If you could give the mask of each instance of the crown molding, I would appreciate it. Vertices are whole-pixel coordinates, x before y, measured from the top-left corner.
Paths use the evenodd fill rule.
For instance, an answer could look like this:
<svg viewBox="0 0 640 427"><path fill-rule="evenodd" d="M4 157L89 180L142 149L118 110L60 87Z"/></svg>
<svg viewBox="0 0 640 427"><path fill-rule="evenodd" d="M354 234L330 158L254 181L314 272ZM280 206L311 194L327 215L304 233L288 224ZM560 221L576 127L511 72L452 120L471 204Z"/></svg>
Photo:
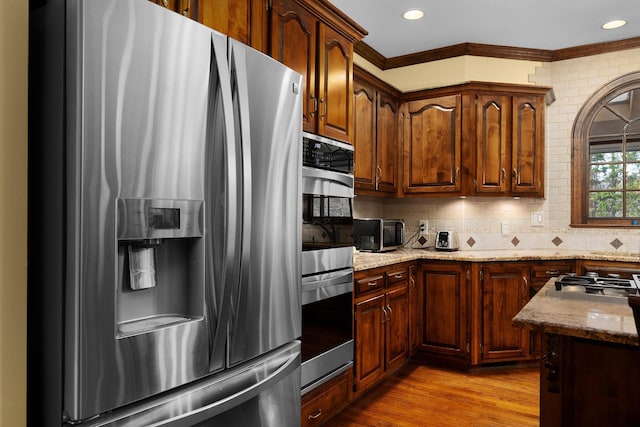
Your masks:
<svg viewBox="0 0 640 427"><path fill-rule="evenodd" d="M354 52L382 70L390 69L419 64L466 55L546 62L551 62L635 48L640 47L640 37L616 41L584 45L569 48L554 50L535 49L472 43L464 43L436 49L390 58L386 58L374 49L362 42L355 43Z"/></svg>

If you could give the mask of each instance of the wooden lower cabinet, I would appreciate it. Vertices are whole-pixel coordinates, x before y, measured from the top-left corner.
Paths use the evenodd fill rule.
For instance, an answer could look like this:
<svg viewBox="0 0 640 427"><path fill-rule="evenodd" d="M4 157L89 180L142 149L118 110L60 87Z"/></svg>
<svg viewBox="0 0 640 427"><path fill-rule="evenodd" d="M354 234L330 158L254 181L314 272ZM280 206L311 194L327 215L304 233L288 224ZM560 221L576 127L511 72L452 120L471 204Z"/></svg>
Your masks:
<svg viewBox="0 0 640 427"><path fill-rule="evenodd" d="M418 316L421 323L421 333L419 351L429 359L467 362L469 354L469 325L470 319L468 306L469 296L468 274L469 264L456 262L429 262L422 264L420 271L421 287Z"/></svg>
<svg viewBox="0 0 640 427"><path fill-rule="evenodd" d="M535 261L530 264L530 277L531 281L530 292L530 297L533 297L551 278L576 271L576 262L573 260L560 260L556 261ZM542 347L542 333L535 331L530 331L530 347L529 352L532 357L537 358L541 357Z"/></svg>
<svg viewBox="0 0 640 427"><path fill-rule="evenodd" d="M351 400L352 368L350 368L345 371L318 388L302 396L301 419L301 427L319 426L324 424L327 420L349 404Z"/></svg>
<svg viewBox="0 0 640 427"><path fill-rule="evenodd" d="M481 325L480 363L524 359L529 357L529 331L523 328L515 327L512 323L512 319L526 304L529 300L529 263L507 262L503 263L488 263L483 266L481 272L481 297L482 319Z"/></svg>
<svg viewBox="0 0 640 427"><path fill-rule="evenodd" d="M409 333L409 304L408 265L401 264L386 268L369 270L356 273L355 281L356 283L354 296L355 348L354 365L355 363L354 390L359 393L371 387L381 379L404 364L408 357Z"/></svg>
<svg viewBox="0 0 640 427"><path fill-rule="evenodd" d="M640 266L638 263L617 261L602 261L578 260L576 263L576 273L580 275L589 272L594 272L601 276L605 277L609 274L620 274L620 277L625 278L631 278L631 274L640 274Z"/></svg>
<svg viewBox="0 0 640 427"><path fill-rule="evenodd" d="M531 276L546 283L552 273L573 270L576 264L572 261L555 262L549 265L539 262L489 262L423 261L419 268L418 303L415 315L418 323L419 341L414 359L442 363L461 368L493 363L532 360L540 356L540 338L529 331L513 326L512 319L526 304L532 295Z"/></svg>
<svg viewBox="0 0 640 427"><path fill-rule="evenodd" d="M409 271L409 356L412 357L419 349L421 337L420 306L422 295L419 279L419 264L409 265L408 273Z"/></svg>
<svg viewBox="0 0 640 427"><path fill-rule="evenodd" d="M592 427L607 426L640 426L640 406L638 402L640 395L640 363L640 347L623 345L559 335L544 334L544 359L540 366L540 426L569 426Z"/></svg>

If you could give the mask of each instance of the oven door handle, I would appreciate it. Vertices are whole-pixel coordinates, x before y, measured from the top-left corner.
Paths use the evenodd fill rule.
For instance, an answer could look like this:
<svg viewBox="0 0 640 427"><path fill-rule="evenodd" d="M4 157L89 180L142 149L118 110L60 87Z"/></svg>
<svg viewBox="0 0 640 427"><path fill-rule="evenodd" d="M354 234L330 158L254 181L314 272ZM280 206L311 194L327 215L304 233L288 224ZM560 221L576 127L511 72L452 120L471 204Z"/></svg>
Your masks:
<svg viewBox="0 0 640 427"><path fill-rule="evenodd" d="M344 197L352 198L354 195L354 175L303 166L302 169L302 189L304 194L309 194L325 196Z"/></svg>
<svg viewBox="0 0 640 427"><path fill-rule="evenodd" d="M327 273L305 277L302 278L302 305L308 304L314 302L347 293L351 293L353 289L353 270L349 269L348 271L342 271Z"/></svg>

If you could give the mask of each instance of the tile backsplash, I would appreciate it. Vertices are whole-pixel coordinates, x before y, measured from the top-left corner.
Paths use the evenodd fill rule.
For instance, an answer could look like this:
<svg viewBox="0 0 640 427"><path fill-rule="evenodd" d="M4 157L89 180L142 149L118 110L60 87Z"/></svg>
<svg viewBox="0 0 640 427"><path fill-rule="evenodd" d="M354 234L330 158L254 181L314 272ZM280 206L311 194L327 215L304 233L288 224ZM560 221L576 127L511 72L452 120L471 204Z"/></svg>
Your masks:
<svg viewBox="0 0 640 427"><path fill-rule="evenodd" d="M640 226L636 229L581 229L550 226L544 199L474 198L385 199L365 196L356 196L354 203L354 216L359 218L372 217L379 217L403 219L406 224L406 237L409 241L409 246L418 248L434 246L435 231L449 229L457 232L460 250L556 249L585 250L634 254L640 254ZM420 239L417 234L419 221L424 219L428 220L428 231L425 239ZM538 217L532 220L532 214L542 214L541 225Z"/></svg>

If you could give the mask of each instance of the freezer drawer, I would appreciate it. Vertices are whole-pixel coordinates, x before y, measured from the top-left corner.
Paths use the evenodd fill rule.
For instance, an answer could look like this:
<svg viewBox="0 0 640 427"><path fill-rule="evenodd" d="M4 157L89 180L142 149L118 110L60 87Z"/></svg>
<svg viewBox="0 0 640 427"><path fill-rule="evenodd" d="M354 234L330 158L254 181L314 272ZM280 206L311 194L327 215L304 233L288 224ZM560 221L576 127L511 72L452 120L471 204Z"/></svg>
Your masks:
<svg viewBox="0 0 640 427"><path fill-rule="evenodd" d="M275 427L299 425L300 419L300 341L295 341L261 357L232 369L164 395L122 409L89 422L84 423L83 427L109 426L114 427L132 426L167 427L207 426L242 427L248 426L261 427ZM273 402L287 402L278 405Z"/></svg>

